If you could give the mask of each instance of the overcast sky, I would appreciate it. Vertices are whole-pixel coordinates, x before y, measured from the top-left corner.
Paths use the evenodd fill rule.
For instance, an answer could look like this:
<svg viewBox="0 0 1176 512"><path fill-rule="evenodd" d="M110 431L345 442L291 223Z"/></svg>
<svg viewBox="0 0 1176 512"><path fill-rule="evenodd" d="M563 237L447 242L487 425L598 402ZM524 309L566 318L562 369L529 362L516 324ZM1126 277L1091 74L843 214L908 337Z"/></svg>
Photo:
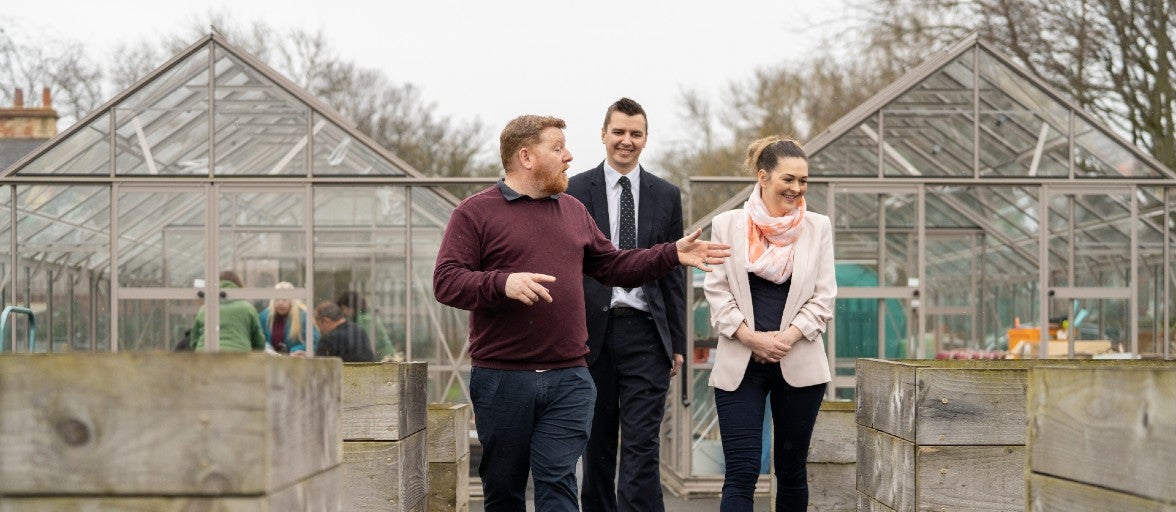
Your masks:
<svg viewBox="0 0 1176 512"><path fill-rule="evenodd" d="M844 0L771 0L583 1L501 0L493 1L419 0L408 2L357 0L254 0L222 1L70 0L52 3L6 0L0 19L14 20L25 35L44 31L48 37L67 37L88 43L92 56L106 63L114 44L177 32L210 11L227 13L243 25L259 19L279 28L322 29L343 58L386 71L392 80L418 84L425 99L436 104L440 113L464 120L481 119L493 132L487 148L496 153L498 132L509 119L524 113L557 115L568 121L568 143L574 157L572 172L590 168L604 158L599 133L606 106L623 95L641 102L650 116L650 139L643 160L648 165L672 141L690 137L680 126L680 91L693 88L717 100L728 82L748 79L756 68L785 65L815 49L822 37L837 27L845 14Z"/></svg>

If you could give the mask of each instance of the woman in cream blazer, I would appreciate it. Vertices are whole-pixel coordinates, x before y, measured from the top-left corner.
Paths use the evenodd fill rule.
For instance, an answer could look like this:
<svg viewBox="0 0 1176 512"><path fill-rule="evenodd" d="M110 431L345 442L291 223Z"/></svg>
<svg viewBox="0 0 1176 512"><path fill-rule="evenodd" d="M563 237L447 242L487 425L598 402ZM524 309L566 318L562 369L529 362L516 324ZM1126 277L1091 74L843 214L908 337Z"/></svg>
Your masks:
<svg viewBox="0 0 1176 512"><path fill-rule="evenodd" d="M765 400L770 400L774 426L775 468L778 481L776 511L807 510L808 493L805 461L815 419L831 373L821 337L832 317L836 288L831 222L828 217L805 210L803 197L808 181L807 156L795 141L771 136L751 144L746 164L757 176L757 185L744 208L721 213L712 221L712 240L732 245L732 256L706 276L704 289L710 308L712 326L718 337L717 352L709 383L713 386L726 464L721 511L751 511L756 479L759 473Z"/></svg>

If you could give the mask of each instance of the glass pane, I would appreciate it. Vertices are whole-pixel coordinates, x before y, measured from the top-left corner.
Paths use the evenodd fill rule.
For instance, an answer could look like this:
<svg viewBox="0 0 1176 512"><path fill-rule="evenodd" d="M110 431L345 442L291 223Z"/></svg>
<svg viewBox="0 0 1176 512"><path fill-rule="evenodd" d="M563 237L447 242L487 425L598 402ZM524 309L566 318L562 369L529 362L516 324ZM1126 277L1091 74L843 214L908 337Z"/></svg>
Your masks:
<svg viewBox="0 0 1176 512"><path fill-rule="evenodd" d="M408 174L395 163L370 148L361 141L353 137L344 130L324 117L316 114L313 128L314 136L314 159L313 174L318 175L366 175L403 176Z"/></svg>
<svg viewBox="0 0 1176 512"><path fill-rule="evenodd" d="M1162 341L1164 337L1164 286L1166 260L1164 256L1164 226L1163 189L1158 187L1139 187L1137 191L1139 214L1139 220L1136 224L1139 247L1139 256L1137 280L1138 320L1139 332L1137 337L1139 345L1139 353L1162 356Z"/></svg>
<svg viewBox="0 0 1176 512"><path fill-rule="evenodd" d="M980 151L981 176L1069 176L1068 142L1069 110L1048 96L1037 86L1017 75L985 51L980 51L980 85L979 89Z"/></svg>
<svg viewBox="0 0 1176 512"><path fill-rule="evenodd" d="M188 339L188 332L192 328L196 314L204 301L194 298L190 300L119 300L119 350L124 351L172 351L180 341Z"/></svg>
<svg viewBox="0 0 1176 512"><path fill-rule="evenodd" d="M1113 178L1117 177L1140 178L1164 177L1162 173L1137 157L1122 145L1086 121L1076 117L1074 121L1075 129L1074 155L1075 178Z"/></svg>
<svg viewBox="0 0 1176 512"><path fill-rule="evenodd" d="M972 88L971 53L961 56L898 97L882 110L884 172L885 176L972 176L973 134L972 113L973 109Z"/></svg>
<svg viewBox="0 0 1176 512"><path fill-rule="evenodd" d="M32 174L69 174L92 175L110 175L110 114L104 114L92 120L65 139L60 141L50 150L18 170L17 175Z"/></svg>
<svg viewBox="0 0 1176 512"><path fill-rule="evenodd" d="M220 201L220 269L237 271L247 287L270 288L280 281L290 282L297 288L305 288L305 272L307 244L305 233L305 189L298 188L266 192L222 190Z"/></svg>
<svg viewBox="0 0 1176 512"><path fill-rule="evenodd" d="M686 227L705 218L731 209L742 208L744 203L750 195L753 185L750 179L746 182L730 183L692 183L684 199L683 209L689 210L683 213L688 217L683 219Z"/></svg>
<svg viewBox="0 0 1176 512"><path fill-rule="evenodd" d="M878 176L878 139L877 116L872 116L859 126L847 132L832 143L809 155L810 173L813 177L834 176Z"/></svg>
<svg viewBox="0 0 1176 512"><path fill-rule="evenodd" d="M11 210L12 204L11 187L0 187L0 299L6 303L10 298L9 290L11 290L13 276L10 261L12 246L11 241L12 219Z"/></svg>
<svg viewBox="0 0 1176 512"><path fill-rule="evenodd" d="M433 344L423 348L420 354L406 354L407 320L407 303L414 301L413 308L425 301L408 296L407 268L405 258L406 242L405 238L406 192L404 187L378 187L319 187L314 190L315 274L316 300L338 301L345 293L353 292L361 303L359 314L356 319L372 337L377 356L382 358L422 360L430 362L430 372L438 360L429 358L435 353ZM414 331L430 329L431 319L423 315L412 317ZM438 243L422 235L421 244ZM427 302L435 302L430 292ZM428 265L431 280L432 260Z"/></svg>
<svg viewBox="0 0 1176 512"><path fill-rule="evenodd" d="M217 53L215 111L216 145L216 175L307 175L308 130L310 110L307 106L254 69L225 51Z"/></svg>
<svg viewBox="0 0 1176 512"><path fill-rule="evenodd" d="M205 272L205 203L203 190L190 192L126 191L119 194L119 284L124 287L194 287L195 280L203 277Z"/></svg>
<svg viewBox="0 0 1176 512"><path fill-rule="evenodd" d="M109 188L104 186L38 185L19 185L17 189L17 238L18 266L16 273L16 304L28 305L33 310L37 323L36 335L38 351L59 350L88 350L107 346L109 339L105 334L109 280Z"/></svg>
<svg viewBox="0 0 1176 512"><path fill-rule="evenodd" d="M146 85L114 108L117 150L116 173L124 175L196 175L207 174L208 141L208 49L195 53Z"/></svg>

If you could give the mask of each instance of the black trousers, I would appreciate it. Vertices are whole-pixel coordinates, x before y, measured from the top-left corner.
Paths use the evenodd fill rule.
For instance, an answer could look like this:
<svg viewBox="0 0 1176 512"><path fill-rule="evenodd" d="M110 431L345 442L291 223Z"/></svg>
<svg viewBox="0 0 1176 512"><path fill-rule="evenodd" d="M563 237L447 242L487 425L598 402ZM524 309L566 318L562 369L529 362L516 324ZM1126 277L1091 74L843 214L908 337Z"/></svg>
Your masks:
<svg viewBox="0 0 1176 512"><path fill-rule="evenodd" d="M771 405L774 451L773 463L777 485L775 512L806 511L808 502L806 459L813 429L826 388L826 384L796 388L784 381L777 363L758 363L751 361L740 385L735 391L714 390L716 407L725 462L725 475L720 506L720 512L752 512L755 486L760 471L766 401Z"/></svg>
<svg viewBox="0 0 1176 512"><path fill-rule="evenodd" d="M660 432L670 380L671 363L662 344L652 317L645 315L610 318L604 343L599 356L589 370L597 388L597 397L590 437L583 458L583 481L580 504L585 512L642 511L662 512L664 508L659 469Z"/></svg>

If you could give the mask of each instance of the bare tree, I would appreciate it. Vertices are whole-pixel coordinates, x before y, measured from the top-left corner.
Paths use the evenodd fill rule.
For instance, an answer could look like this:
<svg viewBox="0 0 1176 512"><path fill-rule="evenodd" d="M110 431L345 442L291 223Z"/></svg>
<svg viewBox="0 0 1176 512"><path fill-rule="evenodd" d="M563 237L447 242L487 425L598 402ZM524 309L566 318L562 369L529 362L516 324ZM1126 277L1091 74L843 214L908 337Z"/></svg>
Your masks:
<svg viewBox="0 0 1176 512"><path fill-rule="evenodd" d="M0 18L0 77L0 104L12 105L14 89L18 87L26 91L25 101L27 106L39 106L41 99L39 92L46 86L50 89L53 106L59 114L59 125L68 126L101 103L105 96L102 92L102 71L87 58L84 45L77 42L47 41L36 44L28 43L34 40L14 22Z"/></svg>
<svg viewBox="0 0 1176 512"><path fill-rule="evenodd" d="M479 121L462 122L438 114L436 105L424 100L419 88L410 83L396 83L381 71L363 67L341 56L323 32L297 29L281 31L261 21L240 25L221 13L210 13L191 22L187 27L166 38L125 42L117 46L106 75L86 58L81 43L69 42L34 46L23 42L31 39L0 30L0 83L28 84L28 90L40 90L40 82L52 87L63 122L69 125L99 105L111 93L104 93L102 83L109 83L113 91L124 90L213 29L235 45L260 59L349 119L355 127L425 174L444 176L492 176L499 172L497 160L484 149L489 130ZM11 91L0 91L0 99L10 99Z"/></svg>
<svg viewBox="0 0 1176 512"><path fill-rule="evenodd" d="M910 59L926 50L952 43L971 31L977 31L985 40L1110 125L1170 168L1176 168L1176 39L1176 0L1065 0L1049 1L1000 0L965 0L944 2L920 0L882 0L856 4L862 20L857 32L866 36L865 53L875 61L914 64Z"/></svg>

